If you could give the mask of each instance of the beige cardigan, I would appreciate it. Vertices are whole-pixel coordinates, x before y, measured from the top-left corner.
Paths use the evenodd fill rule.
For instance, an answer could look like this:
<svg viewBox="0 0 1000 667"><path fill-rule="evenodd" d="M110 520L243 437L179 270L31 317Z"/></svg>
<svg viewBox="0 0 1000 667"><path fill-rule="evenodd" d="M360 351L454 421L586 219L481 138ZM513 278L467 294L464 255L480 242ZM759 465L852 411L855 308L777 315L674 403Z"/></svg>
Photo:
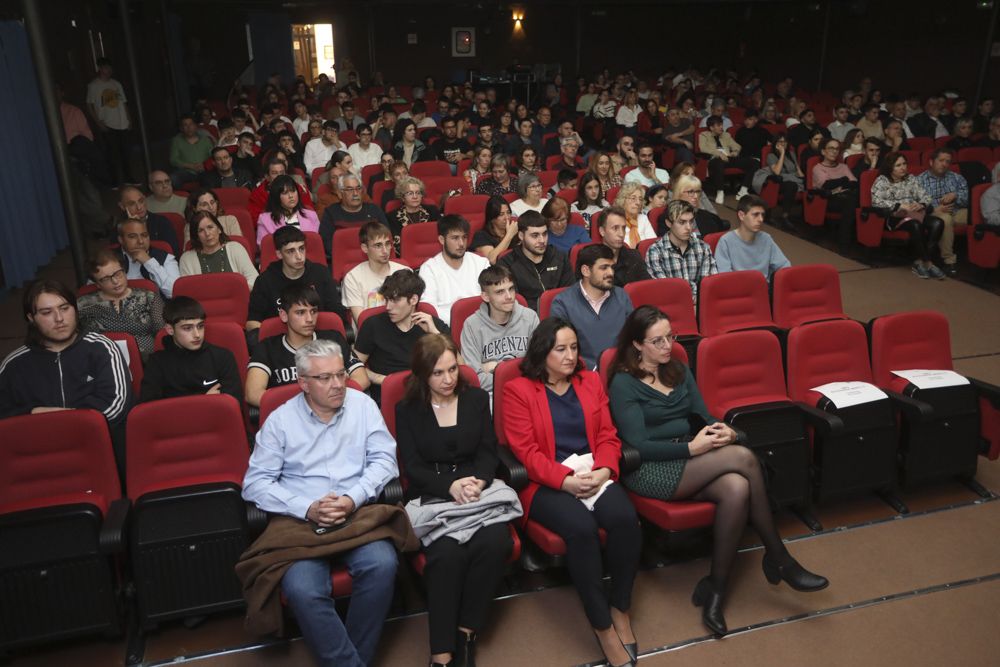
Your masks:
<svg viewBox="0 0 1000 667"><path fill-rule="evenodd" d="M239 242L229 241L224 246L229 260L234 272L239 273L244 276L248 283L251 290L259 273L248 256L245 249ZM192 249L183 253L179 262L180 276L201 275L201 266L197 255L197 251Z"/></svg>

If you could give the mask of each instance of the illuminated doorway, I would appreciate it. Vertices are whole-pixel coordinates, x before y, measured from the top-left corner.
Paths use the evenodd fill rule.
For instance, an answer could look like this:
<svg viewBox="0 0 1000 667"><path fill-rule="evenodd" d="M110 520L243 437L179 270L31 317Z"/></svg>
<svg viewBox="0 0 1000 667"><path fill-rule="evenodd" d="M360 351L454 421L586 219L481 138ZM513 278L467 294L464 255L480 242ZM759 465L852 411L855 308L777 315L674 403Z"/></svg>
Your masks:
<svg viewBox="0 0 1000 667"><path fill-rule="evenodd" d="M332 24L292 24L292 36L293 54L296 75L304 77L308 82L314 82L322 72L333 78L335 63Z"/></svg>

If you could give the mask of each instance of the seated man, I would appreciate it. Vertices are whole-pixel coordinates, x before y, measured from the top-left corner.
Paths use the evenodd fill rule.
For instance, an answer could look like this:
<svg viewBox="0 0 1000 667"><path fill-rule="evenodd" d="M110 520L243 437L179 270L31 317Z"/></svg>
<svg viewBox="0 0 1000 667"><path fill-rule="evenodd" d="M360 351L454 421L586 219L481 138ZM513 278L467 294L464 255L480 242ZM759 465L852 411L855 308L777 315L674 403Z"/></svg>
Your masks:
<svg viewBox="0 0 1000 667"><path fill-rule="evenodd" d="M930 198L934 209L932 215L940 218L944 224L943 231L938 246L940 251L945 274L952 278L957 275L957 257L954 251L954 225L959 224L967 224L969 210L969 187L964 177L950 170L954 152L948 148L938 148L932 154L929 168L915 178Z"/></svg>
<svg viewBox="0 0 1000 667"><path fill-rule="evenodd" d="M698 126L706 129L713 118L718 118L723 125L723 131L727 132L733 125L732 121L725 114L726 103L723 97L718 96L713 99L711 106L709 115L703 118Z"/></svg>
<svg viewBox="0 0 1000 667"><path fill-rule="evenodd" d="M211 140L199 134L197 125L193 115L185 114L180 117L180 132L171 139L169 163L175 169L170 177L175 188L179 188L183 184L198 180L199 176L204 170L204 163L209 157L214 144Z"/></svg>
<svg viewBox="0 0 1000 667"><path fill-rule="evenodd" d="M303 99L296 99L292 106L294 114L292 121L292 128L296 136L300 137L308 132L308 128L311 118L309 107Z"/></svg>
<svg viewBox="0 0 1000 667"><path fill-rule="evenodd" d="M759 124L759 116L757 111L749 108L745 113L742 125L735 133L736 142L741 146L741 156L748 157L754 160L759 168L763 147L771 143L771 134Z"/></svg>
<svg viewBox="0 0 1000 667"><path fill-rule="evenodd" d="M880 119L880 107L876 104L870 103L863 106L864 117L857 122L856 127L861 130L865 138L873 137L879 139L885 139L883 124ZM837 141L843 141L842 139Z"/></svg>
<svg viewBox="0 0 1000 667"><path fill-rule="evenodd" d="M940 106L936 97L932 95L925 98L923 105L923 111L915 114L907 119L907 124L914 137L924 137L935 139L948 136L948 131L940 119Z"/></svg>
<svg viewBox="0 0 1000 667"><path fill-rule="evenodd" d="M982 134L988 132L992 122L997 118L994 115L994 109L995 101L993 97L987 96L980 99L977 105L977 109L973 117L973 132L977 134Z"/></svg>
<svg viewBox="0 0 1000 667"><path fill-rule="evenodd" d="M251 181L255 184L261 179L263 172L260 160L255 151L256 145L256 138L252 132L247 131L240 134L237 141L237 151L233 158L233 163L234 169L240 169L252 175Z"/></svg>
<svg viewBox="0 0 1000 667"><path fill-rule="evenodd" d="M164 299L170 299L172 295L173 285L180 276L177 262L173 255L150 245L150 236L145 222L135 219L127 219L118 223L117 228L121 255L127 266L126 277L130 279L144 278L155 283Z"/></svg>
<svg viewBox="0 0 1000 667"><path fill-rule="evenodd" d="M41 280L32 284L25 292L23 299L23 312L28 326L23 345L9 354L0 366L0 418L73 409L92 409L100 412L108 422L119 472L123 483L125 470L124 429L126 416L132 401L132 385L127 362L118 345L99 333L83 333L79 327L76 296L68 287L56 281Z"/></svg>
<svg viewBox="0 0 1000 667"><path fill-rule="evenodd" d="M377 401L380 397L380 387L386 376L397 371L410 370L411 354L415 342L426 333L438 333L451 334L448 326L441 320L417 309L425 284L417 273L409 269L402 269L388 276L379 290L385 301L386 311L367 318L360 328L355 343L355 356L366 364L368 377L371 383L370 393Z"/></svg>
<svg viewBox="0 0 1000 667"><path fill-rule="evenodd" d="M270 515L286 515L273 517L261 540L267 540L271 528L280 525L285 532L300 526L313 547L302 547L302 551L330 549L319 535L369 511L363 506L375 500L390 481L398 475L394 442L376 405L365 395L346 386L347 375L340 347L331 341L318 340L305 344L295 355L301 393L275 410L259 431L243 484L242 497ZM336 554L337 561L346 565L355 585L346 622L341 621L331 597L331 562L329 557L301 557L284 570L280 586L317 664L359 667L372 663L384 620L392 599L398 557L390 539L364 540L364 534L351 540L360 546ZM384 522L375 528L379 534L403 542Z"/></svg>
<svg viewBox="0 0 1000 667"><path fill-rule="evenodd" d="M584 147L582 139L576 131L572 120L563 120L557 127L557 132L556 136L551 137L544 142L543 149L544 157L547 158L562 153L563 149L562 139L571 138L576 140L577 153L581 152Z"/></svg>
<svg viewBox="0 0 1000 667"><path fill-rule="evenodd" d="M384 150L378 144L373 142L373 130L367 123L362 123L356 127L356 131L358 138L357 142L348 147L348 152L352 158L354 168L357 174L361 174L364 167L372 165L379 164Z"/></svg>
<svg viewBox="0 0 1000 667"><path fill-rule="evenodd" d="M323 240L326 253L329 259L332 255L332 238L335 231L339 229L358 227L368 222L377 222L383 225L387 225L385 215L381 208L370 202L363 202L363 189L360 179L353 174L347 173L338 178L338 189L341 194L341 201L326 207L320 223L319 233Z"/></svg>
<svg viewBox="0 0 1000 667"><path fill-rule="evenodd" d="M250 296L246 329L252 331L259 328L262 320L279 315L280 297L283 290L290 284L300 284L315 288L321 299L320 310L343 315L339 291L328 267L306 259L306 242L304 233L297 227L287 225L278 229L273 236L277 258L281 261L271 262L254 283Z"/></svg>
<svg viewBox="0 0 1000 667"><path fill-rule="evenodd" d="M443 215L437 223L438 240L442 248L441 252L425 261L418 272L426 285L421 300L435 307L440 318L446 325L450 325L450 311L453 303L462 298L478 295L481 291L478 285L478 278L481 272L490 265L487 259L475 253L467 252L469 238L470 224L461 215Z"/></svg>
<svg viewBox="0 0 1000 667"><path fill-rule="evenodd" d="M292 283L282 289L278 315L287 328L286 334L261 339L254 347L248 367L246 379L246 400L249 405L258 406L265 389L295 383L298 377L294 360L295 352L308 342L319 339L334 341L340 346L349 377L366 389L369 383L362 363L351 356L347 341L338 330L316 330L321 299L317 291L311 286Z"/></svg>
<svg viewBox="0 0 1000 667"><path fill-rule="evenodd" d="M842 103L837 106L835 112L835 120L828 125L827 129L831 137L842 143L845 139L848 132L856 127L854 124L849 121L849 113L848 106Z"/></svg>
<svg viewBox="0 0 1000 667"><path fill-rule="evenodd" d="M240 401L244 398L240 375L232 351L205 341L205 310L199 302L189 297L180 296L171 300L165 305L163 313L167 335L163 340L163 350L154 352L145 364L140 396L140 402L192 395L225 393Z"/></svg>
<svg viewBox="0 0 1000 667"><path fill-rule="evenodd" d="M478 126L475 147L484 146L490 149L494 157L503 153L503 144L495 138L494 123L492 119L487 118L481 121Z"/></svg>
<svg viewBox="0 0 1000 667"><path fill-rule="evenodd" d="M743 181L738 196L741 197L746 194L752 182L752 177L758 166L758 162L748 156L741 156L742 147L728 133L723 131L721 120L710 117L708 128L708 132L702 132L699 137L699 151L709 156L708 169L709 175L708 180L712 185L715 191L715 203L720 205L724 202L725 192L725 169L730 166L744 170Z"/></svg>
<svg viewBox="0 0 1000 667"><path fill-rule="evenodd" d="M715 259L709 246L695 235L695 210L690 203L680 200L672 200L661 215L668 232L647 250L646 261L650 275L654 278L680 278L686 280L691 288L693 300L696 305L700 280L706 276L718 273Z"/></svg>
<svg viewBox="0 0 1000 667"><path fill-rule="evenodd" d="M383 282L389 275L407 267L389 259L393 248L393 239L391 231L385 224L375 221L369 221L361 226L359 233L361 248L368 259L350 270L344 277L342 287L342 298L344 307L349 309L353 320L356 324L363 310L384 305L385 301L380 292Z"/></svg>
<svg viewBox="0 0 1000 667"><path fill-rule="evenodd" d="M535 149L536 154L540 154L540 149L536 144L533 137L533 121L529 118L523 118L517 124L517 134L512 135L506 142L504 151L507 155L514 156L518 155L521 147L526 144L530 144Z"/></svg>
<svg viewBox="0 0 1000 667"><path fill-rule="evenodd" d="M269 188L274 179L288 172L288 164L280 158L271 158L267 164L265 177L251 193L247 204L247 208L252 220L257 221L266 208L269 196ZM304 207L311 209L315 208L308 190L296 181L296 186L299 196L299 200Z"/></svg>
<svg viewBox="0 0 1000 667"><path fill-rule="evenodd" d="M803 144L808 143L810 137L816 130L820 130L824 136L828 134L827 130L819 125L816 121L815 112L809 108L804 108L798 116L800 122L795 125L788 131L787 136L788 143L796 148Z"/></svg>
<svg viewBox="0 0 1000 667"><path fill-rule="evenodd" d="M617 141L617 154L621 159L624 167L638 166L638 159L635 150L635 140L632 136L624 135Z"/></svg>
<svg viewBox="0 0 1000 667"><path fill-rule="evenodd" d="M124 219L132 219L141 221L145 223L151 239L165 242L170 245L175 256L180 256L181 246L173 226L169 220L161 215L149 212L147 206L147 200L144 194L135 186L128 185L122 187L119 191L119 197L118 206Z"/></svg>
<svg viewBox="0 0 1000 667"><path fill-rule="evenodd" d="M735 229L726 233L719 241L716 249L715 258L719 272L754 270L761 272L769 281L776 270L792 265L768 233L761 230L766 213L766 203L756 195L749 195L739 200L737 210L738 223Z"/></svg>
<svg viewBox="0 0 1000 667"><path fill-rule="evenodd" d="M655 162L655 155L653 146L648 143L640 143L637 153L638 161L638 167L628 172L623 179L625 183L636 182L648 188L658 184L669 184L669 174L665 169L657 168Z"/></svg>
<svg viewBox="0 0 1000 667"><path fill-rule="evenodd" d="M234 160L232 155L225 147L217 146L212 151L211 156L215 168L204 172L201 179L202 185L207 188L213 189L222 188L243 188L252 189L255 184L254 179L251 173L241 168L234 167Z"/></svg>
<svg viewBox="0 0 1000 667"><path fill-rule="evenodd" d="M341 105L341 117L336 119L336 121L341 131L355 131L364 123L364 119L357 115L353 102L347 101Z"/></svg>
<svg viewBox="0 0 1000 667"><path fill-rule="evenodd" d="M461 337L461 348L467 364L476 371L482 388L492 393L493 385L493 372L499 363L508 359L521 358L526 354L528 342L539 321L537 314L516 301L516 290L510 273L504 266L492 266L482 271L478 279L484 304L464 322Z"/></svg>
<svg viewBox="0 0 1000 667"><path fill-rule="evenodd" d="M560 287L566 287L573 283L573 274L566 255L548 244L548 233L547 222L541 214L535 211L527 211L517 219L519 247L500 258L497 264L506 267L511 274L518 291L525 297L531 309L537 311L539 298L544 290Z"/></svg>
<svg viewBox="0 0 1000 667"><path fill-rule="evenodd" d="M576 169L561 166L557 174L556 182L549 190L546 196L551 200L557 197L558 192L565 189L576 188L579 180L579 173Z"/></svg>
<svg viewBox="0 0 1000 667"><path fill-rule="evenodd" d="M594 217L603 244L611 249L614 257L614 284L619 287L623 287L629 283L650 278L645 262L640 252L625 245L625 239L627 227L626 212L622 207L612 206Z"/></svg>
<svg viewBox="0 0 1000 667"><path fill-rule="evenodd" d="M150 195L145 201L147 210L153 213L158 214L165 212L175 213L184 216L188 198L174 194L173 188L170 177L165 171L155 170L148 175L148 184Z"/></svg>
<svg viewBox="0 0 1000 667"><path fill-rule="evenodd" d="M575 134L558 138L559 144L559 152L561 159L551 169L562 169L577 170L584 169L586 165L583 160L578 154L582 143Z"/></svg>
<svg viewBox="0 0 1000 667"><path fill-rule="evenodd" d="M431 149L439 160L443 160L449 164L452 175L457 174L458 163L463 159L472 158L472 150L467 141L457 136L457 121L451 117L445 117L441 122L442 137L432 145Z"/></svg>
<svg viewBox="0 0 1000 667"><path fill-rule="evenodd" d="M693 141L695 128L690 118L683 116L679 108L673 107L666 112L666 122L663 129L663 136L666 144L675 150L676 163L683 162L689 162L694 163L694 146Z"/></svg>
<svg viewBox="0 0 1000 667"><path fill-rule="evenodd" d="M306 145L303 158L306 174L311 177L313 170L326 166L330 159L337 150L347 151L347 146L338 140L339 127L336 121L329 120L323 123L323 131L321 136L310 140Z"/></svg>
<svg viewBox="0 0 1000 667"><path fill-rule="evenodd" d="M576 327L579 340L579 356L588 369L596 369L601 354L604 350L615 346L618 335L627 317L633 310L632 301L623 289L614 285L613 251L603 244L591 244L581 249L576 260L576 272L579 283L559 293L553 300L551 314L571 322Z"/></svg>

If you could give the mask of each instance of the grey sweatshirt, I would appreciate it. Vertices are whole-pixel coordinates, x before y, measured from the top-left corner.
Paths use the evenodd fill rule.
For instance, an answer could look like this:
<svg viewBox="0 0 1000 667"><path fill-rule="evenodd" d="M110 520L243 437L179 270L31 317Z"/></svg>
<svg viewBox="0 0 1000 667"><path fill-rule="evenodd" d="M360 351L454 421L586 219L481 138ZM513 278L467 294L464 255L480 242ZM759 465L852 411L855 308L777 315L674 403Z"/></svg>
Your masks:
<svg viewBox="0 0 1000 667"><path fill-rule="evenodd" d="M538 314L516 302L510 319L506 325L497 324L490 318L487 303L483 303L480 307L464 324L461 336L461 350L466 363L477 372L482 389L492 392L493 386L493 373L483 371L483 363L524 357L529 339L539 323Z"/></svg>

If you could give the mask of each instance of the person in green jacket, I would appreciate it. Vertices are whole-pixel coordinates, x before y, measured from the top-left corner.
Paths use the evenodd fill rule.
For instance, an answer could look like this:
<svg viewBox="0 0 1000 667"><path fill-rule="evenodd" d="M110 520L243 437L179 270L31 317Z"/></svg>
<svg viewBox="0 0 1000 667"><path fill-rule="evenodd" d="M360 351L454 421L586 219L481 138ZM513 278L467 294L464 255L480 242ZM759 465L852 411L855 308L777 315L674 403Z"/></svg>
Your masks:
<svg viewBox="0 0 1000 667"><path fill-rule="evenodd" d="M716 503L711 573L697 584L692 601L702 608L703 623L716 635L726 635L727 629L722 610L724 589L748 518L764 545L763 571L771 583L784 580L797 591L816 591L827 587L828 579L805 570L788 552L775 528L760 464L751 450L738 444L738 433L709 413L689 368L671 355L675 339L668 316L653 306L641 306L629 315L620 333L615 356L609 370L609 403L621 440L639 451L643 462L638 469L622 477L622 483L636 494L662 500L689 499Z"/></svg>
<svg viewBox="0 0 1000 667"><path fill-rule="evenodd" d="M204 170L204 162L211 156L211 152L214 145L213 141L198 132L198 127L193 116L188 113L180 117L180 132L171 139L169 162L173 168L171 175L172 187L176 189L189 182L196 181Z"/></svg>

